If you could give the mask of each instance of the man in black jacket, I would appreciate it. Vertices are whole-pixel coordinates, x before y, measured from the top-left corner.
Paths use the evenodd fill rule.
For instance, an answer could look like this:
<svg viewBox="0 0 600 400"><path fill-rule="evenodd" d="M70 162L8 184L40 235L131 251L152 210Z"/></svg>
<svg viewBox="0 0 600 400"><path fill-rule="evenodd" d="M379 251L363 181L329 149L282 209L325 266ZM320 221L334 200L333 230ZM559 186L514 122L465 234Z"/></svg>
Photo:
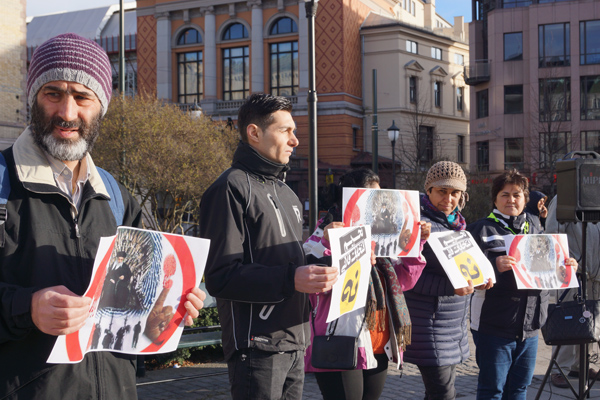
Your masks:
<svg viewBox="0 0 600 400"><path fill-rule="evenodd" d="M58 336L74 333L83 327L89 314L91 299L83 296L89 284L100 237L115 235L118 222L109 205L110 195L89 153L98 135L100 119L106 113L112 90L110 61L104 50L95 42L70 33L53 37L38 47L32 56L27 83L28 99L31 110L31 125L19 136L14 145L2 153L6 161L7 173L2 179L3 194L10 183L5 222L1 224L0 261L0 399L136 399L135 357L106 351L88 353L81 362L74 364L46 364ZM126 226L139 226L141 222L141 208L123 186L119 185L119 194L123 200L122 224ZM196 287L187 297L186 307L188 324L202 306L203 293ZM110 348L113 340L112 332L103 342L103 346Z"/></svg>
<svg viewBox="0 0 600 400"><path fill-rule="evenodd" d="M224 352L228 365L232 396L236 399L301 399L304 376L304 351L310 339L309 321L309 306L306 294L328 291L337 279L337 268L306 265L302 242L302 206L296 195L279 177L287 171L289 159L298 142L291 113L292 106L288 99L264 94L254 94L239 108L238 125L242 140L235 151L232 167L223 173L203 195L200 217L201 236L212 240L205 274L207 289L216 298L222 327Z"/></svg>

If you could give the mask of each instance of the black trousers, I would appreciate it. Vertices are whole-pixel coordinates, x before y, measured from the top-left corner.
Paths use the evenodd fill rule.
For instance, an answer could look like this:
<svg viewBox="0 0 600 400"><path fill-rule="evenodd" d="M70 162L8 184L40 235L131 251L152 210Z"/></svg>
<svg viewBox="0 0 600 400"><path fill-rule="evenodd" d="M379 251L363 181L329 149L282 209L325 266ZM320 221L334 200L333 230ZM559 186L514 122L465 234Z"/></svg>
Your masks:
<svg viewBox="0 0 600 400"><path fill-rule="evenodd" d="M428 367L418 366L425 386L425 400L454 400L456 397L455 383L456 371L456 365L451 365L449 366L438 366Z"/></svg>
<svg viewBox="0 0 600 400"><path fill-rule="evenodd" d="M365 370L359 369L346 371L318 372L315 375L318 385L324 400L378 400L383 390L387 374L388 362L387 354L374 354L378 364L377 368Z"/></svg>

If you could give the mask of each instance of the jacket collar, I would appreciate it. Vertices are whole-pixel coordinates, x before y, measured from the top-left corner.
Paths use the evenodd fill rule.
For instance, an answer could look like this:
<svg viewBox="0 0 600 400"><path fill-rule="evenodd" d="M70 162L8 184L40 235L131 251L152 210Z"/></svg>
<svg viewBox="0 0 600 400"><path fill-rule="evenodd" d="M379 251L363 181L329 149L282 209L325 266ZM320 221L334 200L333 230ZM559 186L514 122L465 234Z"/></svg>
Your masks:
<svg viewBox="0 0 600 400"><path fill-rule="evenodd" d="M267 178L277 178L281 173L286 172L290 169L288 165L277 163L267 159L261 155L253 148L249 145L240 141L233 157L232 167L240 169Z"/></svg>
<svg viewBox="0 0 600 400"><path fill-rule="evenodd" d="M53 171L42 149L34 142L30 127L27 127L25 131L18 137L13 146L13 153L15 161L17 175L20 181L24 184L44 184L56 187ZM91 157L89 154L86 154L88 166L90 171L89 182L92 186L95 192L110 198L110 197Z"/></svg>

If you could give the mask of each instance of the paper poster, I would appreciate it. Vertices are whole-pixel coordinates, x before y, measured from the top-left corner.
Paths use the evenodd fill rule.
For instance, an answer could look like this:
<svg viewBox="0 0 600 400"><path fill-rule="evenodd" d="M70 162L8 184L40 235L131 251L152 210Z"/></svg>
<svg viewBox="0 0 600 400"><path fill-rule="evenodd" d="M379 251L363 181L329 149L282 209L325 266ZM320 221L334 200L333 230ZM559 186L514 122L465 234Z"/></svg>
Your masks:
<svg viewBox="0 0 600 400"><path fill-rule="evenodd" d="M473 286L478 286L487 283L490 278L495 284L496 280L494 270L490 262L481 250L469 232L463 230L450 232L431 233L428 242L446 273L454 288L457 289L468 286L468 280L472 281Z"/></svg>
<svg viewBox="0 0 600 400"><path fill-rule="evenodd" d="M338 281L333 285L331 303L327 319L328 323L347 313L365 307L371 269L371 239L370 226L329 229L329 233L333 267L337 267L339 271Z"/></svg>
<svg viewBox="0 0 600 400"><path fill-rule="evenodd" d="M503 237L506 245L507 254L516 259L516 265L513 269L518 289L553 289L574 288L579 286L577 281L575 268L565 264L565 260L569 257L567 234L541 234L539 235L508 235Z"/></svg>
<svg viewBox="0 0 600 400"><path fill-rule="evenodd" d="M420 212L419 195L417 191L412 191L376 189L343 188L343 221L345 226L352 226L367 225L371 226L371 234L372 240L375 244L374 253L379 257L415 257L419 256L420 234L419 222L420 218Z"/></svg>
<svg viewBox="0 0 600 400"><path fill-rule="evenodd" d="M85 326L75 333L59 336L47 363L76 363L81 361L88 351L108 351L132 354L149 354L169 352L176 350L183 328L185 295L194 287L199 286L206 263L210 240L125 227L119 227L116 236L101 238L89 287L84 295L92 299L89 317Z"/></svg>

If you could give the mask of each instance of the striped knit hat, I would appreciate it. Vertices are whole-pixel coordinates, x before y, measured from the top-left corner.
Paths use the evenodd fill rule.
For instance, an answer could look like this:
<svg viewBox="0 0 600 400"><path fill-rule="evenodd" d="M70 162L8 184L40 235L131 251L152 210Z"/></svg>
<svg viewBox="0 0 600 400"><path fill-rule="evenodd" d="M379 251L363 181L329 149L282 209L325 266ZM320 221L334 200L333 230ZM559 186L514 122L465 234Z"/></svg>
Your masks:
<svg viewBox="0 0 600 400"><path fill-rule="evenodd" d="M93 41L72 33L66 33L51 38L38 47L33 54L28 72L27 85L28 102L31 108L41 87L50 81L63 81L74 82L84 85L96 94L102 106L102 116L106 113L112 92L112 79L111 66L107 55L103 48Z"/></svg>

